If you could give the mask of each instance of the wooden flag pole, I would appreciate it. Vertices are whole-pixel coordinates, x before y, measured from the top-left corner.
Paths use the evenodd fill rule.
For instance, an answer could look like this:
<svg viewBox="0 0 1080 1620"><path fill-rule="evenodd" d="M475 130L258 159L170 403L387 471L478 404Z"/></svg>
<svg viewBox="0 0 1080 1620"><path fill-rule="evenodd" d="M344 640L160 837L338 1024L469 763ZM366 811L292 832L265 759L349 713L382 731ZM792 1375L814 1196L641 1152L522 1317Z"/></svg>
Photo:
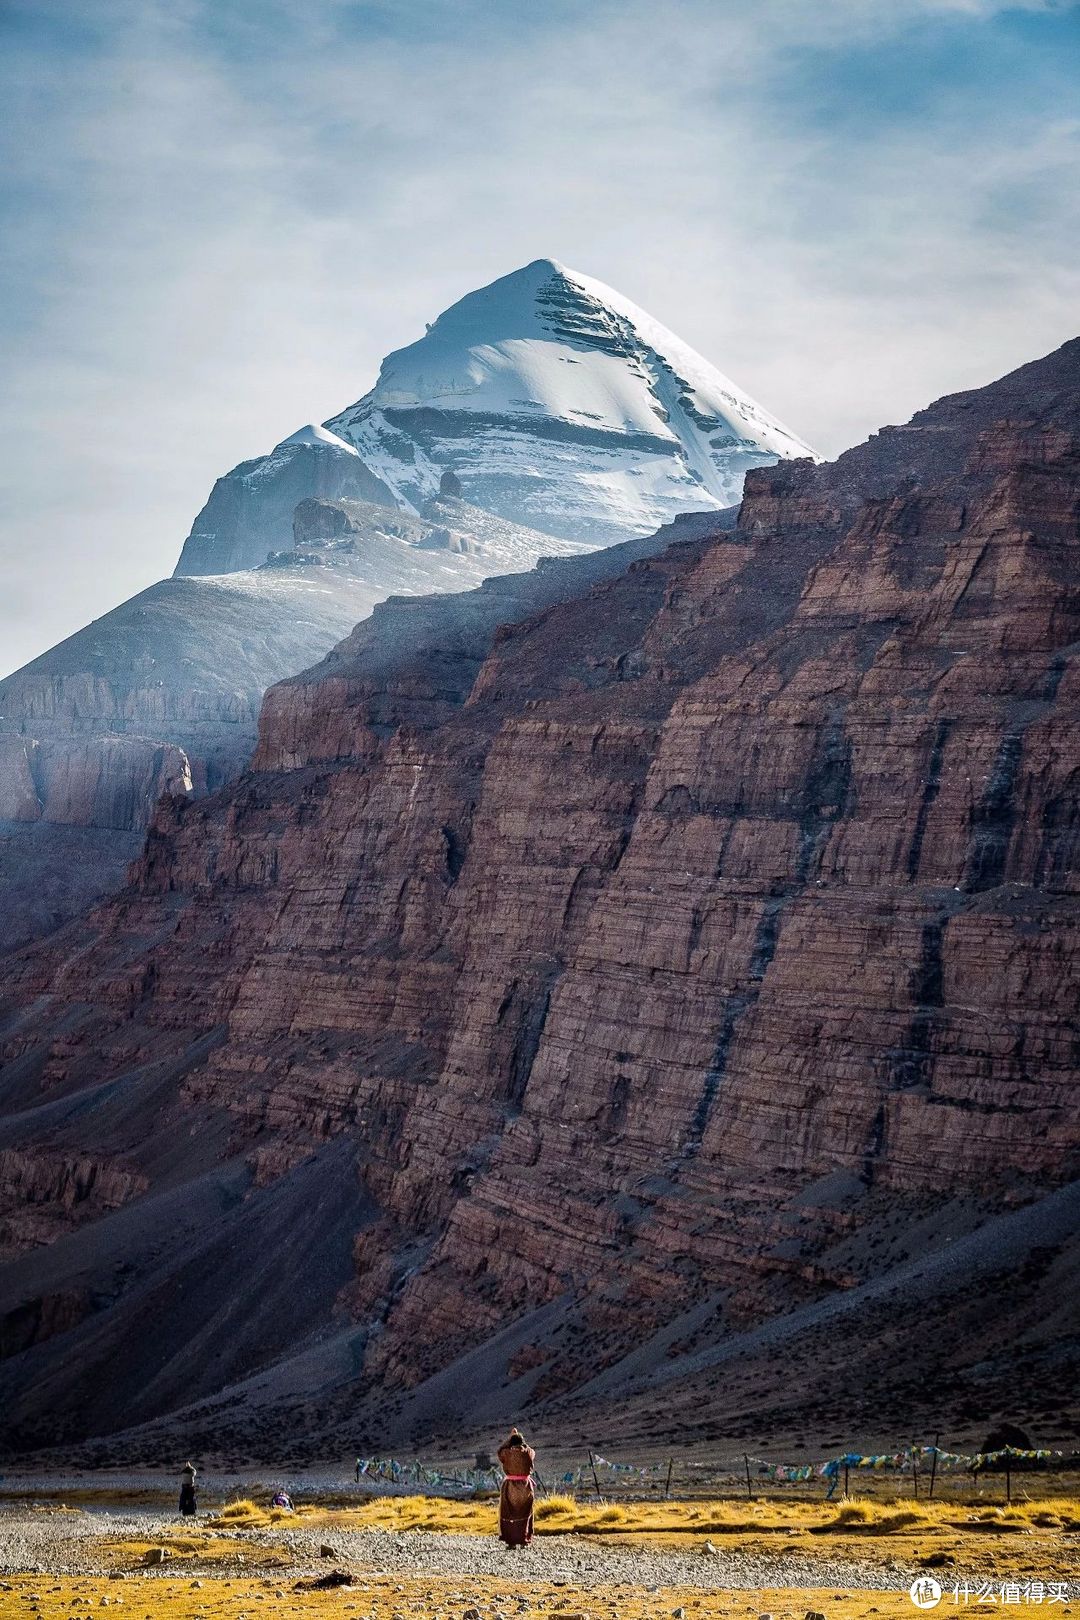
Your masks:
<svg viewBox="0 0 1080 1620"><path fill-rule="evenodd" d="M602 1501L602 1495L596 1471L595 1461L593 1452L589 1450L589 1459L597 1495Z"/></svg>

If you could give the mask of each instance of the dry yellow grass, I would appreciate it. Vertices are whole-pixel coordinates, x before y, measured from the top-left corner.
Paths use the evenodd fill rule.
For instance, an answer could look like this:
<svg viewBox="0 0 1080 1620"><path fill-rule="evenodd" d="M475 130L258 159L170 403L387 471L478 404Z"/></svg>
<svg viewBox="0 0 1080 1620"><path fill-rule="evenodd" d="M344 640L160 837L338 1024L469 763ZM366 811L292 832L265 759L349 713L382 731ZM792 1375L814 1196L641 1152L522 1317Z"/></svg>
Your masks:
<svg viewBox="0 0 1080 1620"><path fill-rule="evenodd" d="M288 1509L261 1505L250 1499L239 1499L228 1503L219 1509L210 1520L210 1524L233 1530L265 1528L295 1519L296 1513ZM309 1514L314 1510L308 1509Z"/></svg>
<svg viewBox="0 0 1080 1620"><path fill-rule="evenodd" d="M536 1520L577 1512L579 1508L577 1501L571 1496L563 1494L552 1494L538 1499L535 1515Z"/></svg>
<svg viewBox="0 0 1080 1620"><path fill-rule="evenodd" d="M115 1537L104 1540L97 1549L103 1563L113 1572L139 1572L146 1567L149 1555L156 1549L165 1549L169 1567L197 1564L200 1568L236 1558L238 1546L234 1540L215 1534L212 1528L177 1534L165 1534L151 1541L127 1537ZM243 1556L253 1567L273 1569L283 1567L289 1560L271 1544L263 1545L253 1543L244 1545Z"/></svg>
<svg viewBox="0 0 1080 1620"><path fill-rule="evenodd" d="M249 1498L232 1500L220 1509L216 1517L223 1520L231 1521L244 1519L259 1514L263 1511L258 1504Z"/></svg>
<svg viewBox="0 0 1080 1620"><path fill-rule="evenodd" d="M979 1502L845 1499L838 1502L749 1501L608 1503L553 1496L539 1499L536 1509L536 1535L587 1535L628 1544L691 1549L710 1539L723 1547L748 1552L796 1551L804 1558L825 1560L855 1556L869 1563L915 1565L933 1557L945 1567L987 1577L998 1571L1025 1577L1074 1578L1080 1574L1080 1501L1065 1499L991 1507ZM301 1505L294 1516L247 1501L230 1504L212 1523L222 1530L244 1528L273 1532L286 1521L308 1529L380 1529L491 1536L497 1532L497 1501L465 1501L423 1496L374 1497L350 1508Z"/></svg>
<svg viewBox="0 0 1080 1620"><path fill-rule="evenodd" d="M1037 1529L1080 1531L1080 1499L1059 1498L994 1507L980 1502L846 1499L827 1501L602 1502L578 1501L564 1494L538 1498L535 1514L537 1533L616 1533L645 1536L699 1534L742 1536L793 1534L890 1536L906 1532L956 1530L1012 1532ZM420 1496L374 1497L347 1509L301 1505L297 1514L311 1523L394 1529L422 1529L452 1533L489 1533L497 1508L495 1499L479 1501ZM268 1511L252 1503L239 1503L224 1511L264 1516L258 1522L268 1522Z"/></svg>
<svg viewBox="0 0 1080 1620"><path fill-rule="evenodd" d="M833 1518L820 1526L821 1532L843 1531L874 1535L893 1534L912 1529L930 1527L934 1522L933 1515L920 1507L898 1507L890 1509L881 1505L852 1500L841 1504Z"/></svg>

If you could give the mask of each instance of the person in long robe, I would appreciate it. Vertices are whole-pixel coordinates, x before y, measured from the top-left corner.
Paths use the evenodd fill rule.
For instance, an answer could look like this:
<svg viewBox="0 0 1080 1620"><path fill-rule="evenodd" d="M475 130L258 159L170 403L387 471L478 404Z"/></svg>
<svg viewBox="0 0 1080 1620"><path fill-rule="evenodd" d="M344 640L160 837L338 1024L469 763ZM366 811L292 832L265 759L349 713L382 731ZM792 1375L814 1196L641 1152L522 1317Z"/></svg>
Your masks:
<svg viewBox="0 0 1080 1620"><path fill-rule="evenodd" d="M196 1477L196 1468L189 1462L184 1469L179 1498L179 1511L182 1516L194 1516L197 1511L197 1503L195 1483Z"/></svg>
<svg viewBox="0 0 1080 1620"><path fill-rule="evenodd" d="M514 1429L498 1451L498 1459L504 1473L500 1497L499 1534L505 1545L513 1548L528 1545L533 1536L533 1511L535 1495L532 1474L535 1461L535 1450L528 1446L518 1430Z"/></svg>

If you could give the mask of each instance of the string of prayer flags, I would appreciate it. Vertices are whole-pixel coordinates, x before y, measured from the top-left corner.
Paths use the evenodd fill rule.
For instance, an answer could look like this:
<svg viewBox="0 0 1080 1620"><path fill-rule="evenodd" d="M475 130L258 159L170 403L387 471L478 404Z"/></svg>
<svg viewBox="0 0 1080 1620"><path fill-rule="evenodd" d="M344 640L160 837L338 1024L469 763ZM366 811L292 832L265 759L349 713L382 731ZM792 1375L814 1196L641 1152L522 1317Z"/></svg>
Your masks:
<svg viewBox="0 0 1080 1620"><path fill-rule="evenodd" d="M437 1488L484 1489L498 1489L503 1475L498 1468L484 1469L467 1468L444 1470L428 1467L417 1461L406 1463L390 1458L373 1458L359 1458L358 1477L382 1483L397 1484L419 1483Z"/></svg>
<svg viewBox="0 0 1080 1620"><path fill-rule="evenodd" d="M739 1474L752 1466L760 1479L778 1483L800 1483L819 1476L830 1483L826 1499L833 1497L844 1470L909 1471L934 1467L938 1473L962 1470L976 1472L991 1465L1012 1462L1043 1462L1065 1456L1061 1451L1009 1447L967 1455L949 1452L933 1445L913 1445L889 1452L865 1454L853 1451L818 1462L784 1463L753 1457L712 1464L686 1462L682 1467ZM440 1469L394 1459L369 1457L358 1460L358 1477L376 1482L397 1485L416 1483L443 1490L498 1490L503 1476L500 1469ZM608 1477L648 1479L670 1475L671 1460L645 1465L618 1463L594 1453L589 1462L563 1472L558 1482L571 1488L592 1488L599 1469Z"/></svg>

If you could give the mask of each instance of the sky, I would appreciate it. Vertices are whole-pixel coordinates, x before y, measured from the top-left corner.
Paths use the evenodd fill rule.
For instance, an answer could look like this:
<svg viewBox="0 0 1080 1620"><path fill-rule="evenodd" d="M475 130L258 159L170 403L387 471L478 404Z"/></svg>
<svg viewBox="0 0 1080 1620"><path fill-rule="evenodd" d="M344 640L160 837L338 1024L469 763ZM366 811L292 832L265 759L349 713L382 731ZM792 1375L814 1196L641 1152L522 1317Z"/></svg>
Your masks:
<svg viewBox="0 0 1080 1620"><path fill-rule="evenodd" d="M674 330L826 456L946 393L985 382L1080 332L1080 0L447 0L0 0L0 584L0 673L8 672L171 569L216 476L366 393L386 352L412 341L458 296L538 257L552 257L614 286Z"/></svg>

